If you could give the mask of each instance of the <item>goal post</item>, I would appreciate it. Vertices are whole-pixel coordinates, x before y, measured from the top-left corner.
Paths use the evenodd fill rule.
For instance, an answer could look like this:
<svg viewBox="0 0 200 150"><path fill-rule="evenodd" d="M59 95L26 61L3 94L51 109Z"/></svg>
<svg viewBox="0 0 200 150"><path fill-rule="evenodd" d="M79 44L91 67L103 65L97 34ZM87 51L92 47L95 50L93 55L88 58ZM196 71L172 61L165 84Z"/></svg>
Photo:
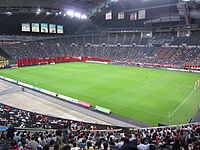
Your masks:
<svg viewBox="0 0 200 150"><path fill-rule="evenodd" d="M195 82L194 89L194 90L198 90L199 92L200 88L200 80L198 80Z"/></svg>

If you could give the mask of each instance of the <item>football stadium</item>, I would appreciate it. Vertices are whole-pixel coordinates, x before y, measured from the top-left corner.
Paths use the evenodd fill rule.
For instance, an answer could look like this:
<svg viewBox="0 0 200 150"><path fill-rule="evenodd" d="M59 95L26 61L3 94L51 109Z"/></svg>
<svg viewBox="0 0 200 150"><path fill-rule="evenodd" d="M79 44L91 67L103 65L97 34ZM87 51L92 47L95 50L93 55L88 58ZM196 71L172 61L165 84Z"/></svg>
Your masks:
<svg viewBox="0 0 200 150"><path fill-rule="evenodd" d="M200 150L200 0L44 0L0 0L0 149L5 150L138 150Z"/></svg>

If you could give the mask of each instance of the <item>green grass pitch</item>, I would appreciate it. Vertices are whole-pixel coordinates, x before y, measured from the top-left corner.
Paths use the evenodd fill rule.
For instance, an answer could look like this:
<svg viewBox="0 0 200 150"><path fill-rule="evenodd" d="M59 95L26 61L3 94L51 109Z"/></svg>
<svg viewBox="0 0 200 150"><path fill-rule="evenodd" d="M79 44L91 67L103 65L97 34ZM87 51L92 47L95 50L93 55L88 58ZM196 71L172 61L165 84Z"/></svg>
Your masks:
<svg viewBox="0 0 200 150"><path fill-rule="evenodd" d="M97 105L110 109L114 113L155 126L160 122L169 125L187 123L188 121L196 112L200 103L200 92L193 90L194 84L196 81L200 79L200 74L179 72L171 71L123 66L109 65L76 62L72 63L66 63L51 65L47 65L27 67L0 70L0 75L4 76L48 90L52 91L90 103L94 106Z"/></svg>

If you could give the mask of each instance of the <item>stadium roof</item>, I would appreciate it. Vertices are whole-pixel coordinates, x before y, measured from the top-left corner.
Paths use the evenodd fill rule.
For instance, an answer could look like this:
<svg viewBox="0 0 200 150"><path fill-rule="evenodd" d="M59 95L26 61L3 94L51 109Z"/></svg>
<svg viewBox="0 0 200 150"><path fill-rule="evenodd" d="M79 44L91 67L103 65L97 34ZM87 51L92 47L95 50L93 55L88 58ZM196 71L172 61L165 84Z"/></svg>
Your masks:
<svg viewBox="0 0 200 150"><path fill-rule="evenodd" d="M104 0L0 0L0 8L18 8L18 7L22 8L26 7L25 8L44 8L61 9L79 9L83 11L85 11L92 8L93 7L97 5Z"/></svg>

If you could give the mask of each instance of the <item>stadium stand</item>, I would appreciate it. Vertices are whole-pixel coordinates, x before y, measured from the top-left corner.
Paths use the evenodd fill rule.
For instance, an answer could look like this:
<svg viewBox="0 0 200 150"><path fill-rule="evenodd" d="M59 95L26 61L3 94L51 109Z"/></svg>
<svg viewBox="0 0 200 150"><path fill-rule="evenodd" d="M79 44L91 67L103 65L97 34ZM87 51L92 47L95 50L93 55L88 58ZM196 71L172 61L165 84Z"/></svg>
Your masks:
<svg viewBox="0 0 200 150"><path fill-rule="evenodd" d="M94 35L82 35L70 36L63 38L59 38L47 40L28 42L19 43L10 45L5 45L1 46L2 50L13 59L39 58L48 57L81 56L86 56L116 60L131 61L146 63L149 62L153 63L160 62L158 63L178 64L180 65L187 64L189 61L194 63L200 53L199 48L191 48L187 46L182 46L184 43L184 41L174 41L170 44L181 45L178 47L168 47L170 46L162 47L163 43L172 41L168 34L165 33L161 34L155 34L159 38L154 37L153 39L146 38L142 38L137 34L128 35L124 34L118 34L112 35L108 34ZM193 41L194 46L199 45ZM130 41L130 45L124 45L129 43ZM138 46L142 44L142 47ZM152 46L148 44L154 45Z"/></svg>
<svg viewBox="0 0 200 150"><path fill-rule="evenodd" d="M90 130L97 129L117 128L118 127L110 126L111 127L108 126L95 124L92 126L91 127L92 123L88 124L87 123L74 121L60 118L57 118L40 114L19 109L8 106L1 104L0 111L1 121L0 125L3 126L7 126L12 125L13 127L26 128L35 128L54 129L62 129L66 127L73 126L80 126L78 127L80 130L84 130L86 129Z"/></svg>
<svg viewBox="0 0 200 150"><path fill-rule="evenodd" d="M54 147L54 149L61 149L61 150L65 148L70 149L111 149L115 150L120 149L124 150L127 149L195 149L199 149L200 126L198 124L180 125L168 127L136 129L130 130L126 129L116 130L110 130L117 128L111 126L97 125L86 123L66 120L64 119L47 116L22 110L5 105L1 104L1 125L6 125L10 127L5 131L1 132L1 136L0 144L2 149L15 149L25 147L28 149L52 149L49 147ZM52 130L41 130L41 127L46 129L50 129ZM31 130L27 128L35 128L35 130ZM21 129L26 127L24 130ZM36 131L40 129L41 131ZM14 128L19 127L21 128Z"/></svg>

